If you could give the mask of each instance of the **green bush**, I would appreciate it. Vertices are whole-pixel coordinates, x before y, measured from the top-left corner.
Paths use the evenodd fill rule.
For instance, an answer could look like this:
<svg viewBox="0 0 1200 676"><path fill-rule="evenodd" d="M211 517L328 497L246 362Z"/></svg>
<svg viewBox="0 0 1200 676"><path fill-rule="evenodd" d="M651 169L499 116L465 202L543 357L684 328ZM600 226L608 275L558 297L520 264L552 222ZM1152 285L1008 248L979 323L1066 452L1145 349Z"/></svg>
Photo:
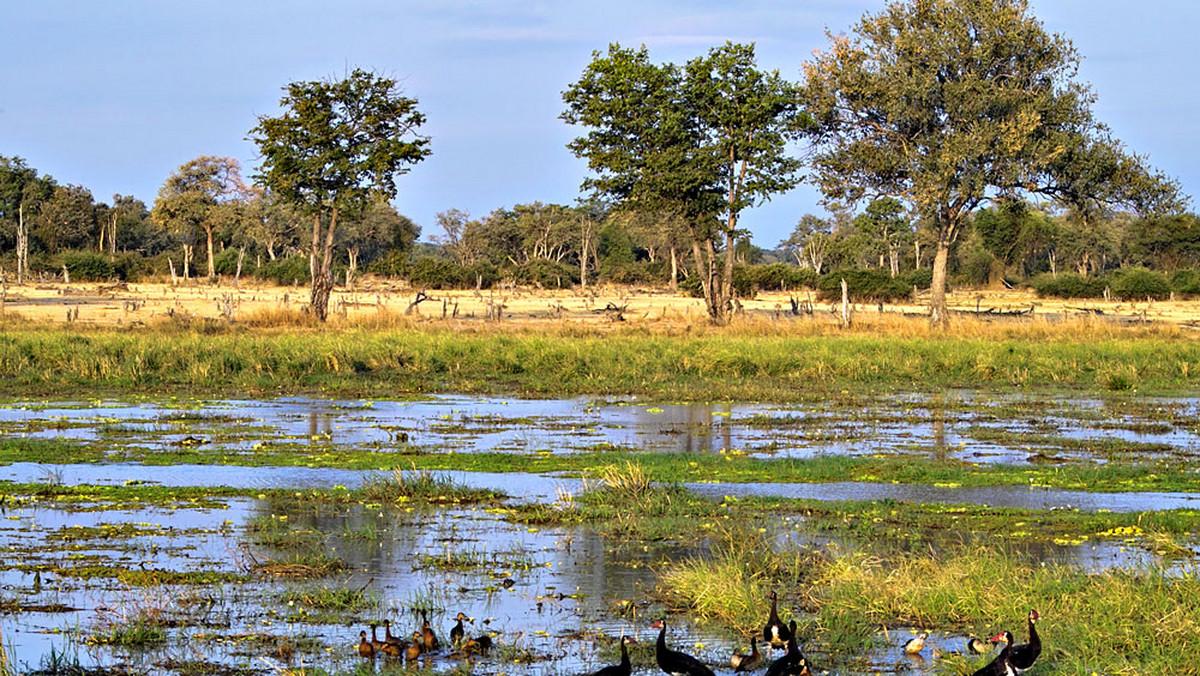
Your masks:
<svg viewBox="0 0 1200 676"><path fill-rule="evenodd" d="M1200 271L1192 269L1182 269L1174 272L1171 276L1170 280L1171 288L1178 294L1190 296L1195 296L1200 295Z"/></svg>
<svg viewBox="0 0 1200 676"><path fill-rule="evenodd" d="M107 255L89 251L72 251L64 254L62 260L70 274L72 281L99 281L110 280L116 276L114 267Z"/></svg>
<svg viewBox="0 0 1200 676"><path fill-rule="evenodd" d="M770 291L793 291L803 287L814 287L819 276L813 270L786 263L773 263L768 265L754 266L745 266L746 274L759 290Z"/></svg>
<svg viewBox="0 0 1200 676"><path fill-rule="evenodd" d="M112 262L116 277L129 282L140 282L154 273L154 259L144 256L137 252L118 252Z"/></svg>
<svg viewBox="0 0 1200 676"><path fill-rule="evenodd" d="M577 267L544 259L536 259L516 267L511 271L514 279L519 284L537 284L544 288L567 288L579 282L579 271Z"/></svg>
<svg viewBox="0 0 1200 676"><path fill-rule="evenodd" d="M1046 273L1033 278L1030 283L1040 297L1069 298L1102 298L1107 284L1105 280L1100 278L1086 278L1074 273L1063 273L1054 275Z"/></svg>
<svg viewBox="0 0 1200 676"><path fill-rule="evenodd" d="M402 278L407 276L410 270L411 262L409 252L397 249L391 249L383 256L373 261L366 267L366 271L372 274L394 278Z"/></svg>
<svg viewBox="0 0 1200 676"><path fill-rule="evenodd" d="M233 248L226 248L214 257L214 267L217 274L232 277L237 274L238 250ZM243 275L256 275L255 257L248 252L243 259L241 271Z"/></svg>
<svg viewBox="0 0 1200 676"><path fill-rule="evenodd" d="M921 269L914 269L901 273L898 278L913 287L919 290L927 290L931 288L932 284L933 273L932 269L926 268Z"/></svg>
<svg viewBox="0 0 1200 676"><path fill-rule="evenodd" d="M1163 273L1138 267L1120 269L1112 275L1110 286L1113 295L1120 299L1132 301L1144 300L1148 298L1157 299L1164 299L1169 297L1172 291L1171 283Z"/></svg>
<svg viewBox="0 0 1200 676"><path fill-rule="evenodd" d="M852 302L893 301L909 297L914 287L900 278L892 278L888 272L883 270L849 269L833 271L822 276L817 283L817 288L820 298L828 302L836 302L841 300L841 280L846 279L849 297Z"/></svg>
<svg viewBox="0 0 1200 676"><path fill-rule="evenodd" d="M258 277L271 280L282 286L293 285L307 285L311 283L309 260L308 256L296 255L270 261L262 266L256 273Z"/></svg>

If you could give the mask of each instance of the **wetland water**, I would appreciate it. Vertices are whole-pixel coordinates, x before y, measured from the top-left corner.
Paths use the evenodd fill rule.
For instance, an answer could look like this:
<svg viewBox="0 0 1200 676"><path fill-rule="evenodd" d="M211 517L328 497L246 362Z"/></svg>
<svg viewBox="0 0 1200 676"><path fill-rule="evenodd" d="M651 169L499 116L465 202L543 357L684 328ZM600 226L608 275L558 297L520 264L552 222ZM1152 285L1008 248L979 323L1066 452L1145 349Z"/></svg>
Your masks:
<svg viewBox="0 0 1200 676"><path fill-rule="evenodd" d="M504 518L505 507L401 508L370 504L317 508L267 499L236 498L212 504L106 508L26 502L5 509L0 524L0 600L21 609L0 613L0 632L19 669L35 670L54 654L87 666L121 667L147 673L271 673L273 664L351 671L360 663L353 648L365 618L390 618L405 637L420 623L410 608L433 607L430 619L444 637L459 610L474 618L467 632L495 634L496 653L473 664L477 673L578 674L615 660L615 638L629 632L650 646L655 636L637 604L656 585L655 564L704 554L703 544L630 542L605 536L586 526L531 528ZM1124 440L1154 457L1192 454L1196 448L1195 401L1171 400L1114 405L1094 400L1055 402L956 393L939 398L897 397L852 410L746 405L650 405L631 400L529 400L447 397L408 402L357 402L296 399L257 401L14 404L0 410L0 430L10 437L66 438L154 450L193 440L245 453L264 443L306 443L371 448L403 444L431 452L583 453L600 445L697 454L733 449L769 457L806 457L819 454L918 454L985 462L1024 462L1036 454L1078 458L1094 452L1077 440ZM1198 495L1137 493L1110 495L1028 488L953 488L877 483L833 484L694 484L687 487L703 495L776 495L811 498L975 503L999 506L1137 511L1195 506ZM0 481L112 485L146 482L165 485L303 489L358 485L365 472L314 467L153 466L123 463L55 466L19 463L0 467ZM578 480L554 476L448 472L461 483L503 491L515 501L552 502L581 488ZM1040 546L1034 555L1091 570L1155 565L1155 555L1116 543ZM345 566L315 581L251 574L259 560L284 560L302 543L320 543ZM676 619L668 639L712 665L725 665L737 642L726 632ZM97 642L134 617L161 618L161 639L136 648ZM894 647L869 656L869 668L838 673L934 673L933 660L906 661ZM804 519L788 517L778 524L777 540L796 546L822 546L829 541L807 532ZM324 606L318 599L331 590L364 590L367 604L349 610ZM930 647L957 651L964 636L934 635ZM446 672L461 664L444 653L424 663ZM164 576L150 586L115 571ZM646 651L637 671L658 673ZM198 574L183 582L166 573Z"/></svg>

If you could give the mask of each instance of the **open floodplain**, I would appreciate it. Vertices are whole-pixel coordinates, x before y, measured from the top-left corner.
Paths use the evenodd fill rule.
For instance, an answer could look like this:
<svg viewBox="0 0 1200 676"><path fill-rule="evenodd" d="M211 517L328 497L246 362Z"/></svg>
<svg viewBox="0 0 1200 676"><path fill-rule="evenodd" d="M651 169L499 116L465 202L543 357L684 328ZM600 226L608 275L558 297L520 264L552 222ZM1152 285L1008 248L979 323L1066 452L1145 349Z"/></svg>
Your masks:
<svg viewBox="0 0 1200 676"><path fill-rule="evenodd" d="M967 640L1011 630L1024 642L1028 610L1038 610L1045 649L1032 674L1197 674L1200 655L1200 580L1196 575L1200 507L1200 350L1186 325L1054 319L956 322L947 332L931 332L920 318L862 316L848 329L821 318L751 317L723 330L699 325L529 326L389 318L316 329L283 313L266 322L178 323L128 328L47 326L9 317L0 344L0 669L47 674L417 673L584 674L619 660L621 635L632 636L633 673L656 674L653 621L667 617L667 643L728 675L731 655L762 635L774 589L783 621L796 619L802 648L818 674L970 674L991 657L967 653ZM373 624L409 640L427 618L443 645L412 658L359 657L359 635ZM467 639L490 638L491 649L455 650L449 636L461 612ZM900 647L924 631L930 636L917 656Z"/></svg>

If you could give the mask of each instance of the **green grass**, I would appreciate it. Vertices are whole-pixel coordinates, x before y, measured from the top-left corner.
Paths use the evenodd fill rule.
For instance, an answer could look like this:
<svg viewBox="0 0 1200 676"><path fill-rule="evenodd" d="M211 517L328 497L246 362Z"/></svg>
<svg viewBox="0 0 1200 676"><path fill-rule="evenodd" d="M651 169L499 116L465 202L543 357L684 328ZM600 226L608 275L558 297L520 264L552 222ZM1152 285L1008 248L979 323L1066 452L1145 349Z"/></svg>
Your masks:
<svg viewBox="0 0 1200 676"><path fill-rule="evenodd" d="M881 627L912 626L980 635L1010 629L1023 641L1026 611L1035 607L1043 617L1038 627L1045 646L1039 666L1043 673L1072 674L1195 674L1200 660L1200 609L1193 600L1200 591L1200 580L1193 575L1169 577L1160 570L1114 571L1104 574L1088 574L1067 566L1035 563L994 549L985 548L948 554L917 554L884 560L858 555L834 557L811 585L809 602L816 608L815 633L833 652L852 653L877 640ZM968 674L978 665L964 664L953 673Z"/></svg>
<svg viewBox="0 0 1200 676"><path fill-rule="evenodd" d="M504 497L501 493L489 490L470 488L446 475L427 470L420 470L415 468L410 470L396 469L389 473L376 473L367 477L360 488L350 492L350 497L361 501L395 503L414 501L441 505L462 504L495 501Z"/></svg>
<svg viewBox="0 0 1200 676"><path fill-rule="evenodd" d="M852 332L789 336L786 325L653 333L647 330L596 331L583 328L508 328L499 330L425 329L250 329L233 327L202 331L8 327L0 338L0 392L10 395L140 392L200 392L247 395L309 392L366 397L435 392L514 393L536 396L635 394L670 400L816 401L839 395L899 391L937 391L952 387L1010 390L1044 389L1160 393L1195 391L1200 381L1200 343L1175 329L1073 331L1044 323L1017 330L978 328L939 335L907 326L881 330L881 335Z"/></svg>

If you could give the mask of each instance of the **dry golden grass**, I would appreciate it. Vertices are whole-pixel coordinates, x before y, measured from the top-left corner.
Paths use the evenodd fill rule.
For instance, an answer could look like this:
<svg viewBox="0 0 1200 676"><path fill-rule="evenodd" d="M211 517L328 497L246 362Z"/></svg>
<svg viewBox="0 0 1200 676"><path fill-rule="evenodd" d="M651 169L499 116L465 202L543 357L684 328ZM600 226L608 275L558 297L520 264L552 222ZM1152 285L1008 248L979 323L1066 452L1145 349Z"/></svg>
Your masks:
<svg viewBox="0 0 1200 676"><path fill-rule="evenodd" d="M11 326L112 326L163 329L232 324L253 329L302 329L381 330L444 326L470 333L547 332L569 336L628 331L646 332L655 335L804 336L886 335L903 338L941 337L1042 340L1103 340L1119 337L1177 337L1190 334L1200 322L1200 301L1166 301L1153 303L1041 300L1028 291L968 290L950 293L950 306L965 312L953 315L949 330L933 329L926 318L923 304L857 305L850 328L841 327L832 305L817 303L814 315L791 316L788 293L763 293L742 302L744 310L729 327L714 327L707 321L702 301L663 290L602 285L585 291L518 288L477 291L432 291L420 305L411 306L417 291L403 284L368 280L356 290L337 289L332 296L329 321L322 326L307 310L308 289L248 283L236 288L226 285L131 284L119 290L96 284L45 284L8 287L6 301L0 306L4 322ZM1017 317L964 314L973 310L1024 311L1033 306L1033 315ZM620 316L605 309L621 308Z"/></svg>

